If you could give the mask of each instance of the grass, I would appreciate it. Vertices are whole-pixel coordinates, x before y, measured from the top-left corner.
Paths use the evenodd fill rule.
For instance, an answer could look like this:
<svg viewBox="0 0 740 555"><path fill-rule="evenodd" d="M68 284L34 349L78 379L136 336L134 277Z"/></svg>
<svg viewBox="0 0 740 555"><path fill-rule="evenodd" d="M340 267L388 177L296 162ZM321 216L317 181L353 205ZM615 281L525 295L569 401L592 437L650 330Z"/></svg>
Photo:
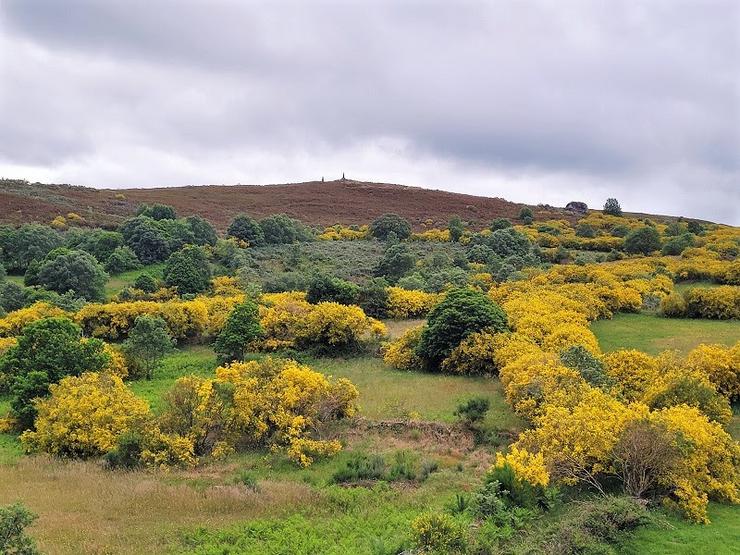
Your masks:
<svg viewBox="0 0 740 555"><path fill-rule="evenodd" d="M128 271L117 275L111 276L106 285L105 290L106 298L109 299L121 292L124 288L133 284L137 277L144 273L148 273L161 280L164 267L164 263L151 264L140 269Z"/></svg>
<svg viewBox="0 0 740 555"><path fill-rule="evenodd" d="M675 290L680 293L683 293L689 290L697 287L704 288L714 288L719 287L722 285L707 281L686 281L684 282L680 282L675 284Z"/></svg>
<svg viewBox="0 0 740 555"><path fill-rule="evenodd" d="M383 322L386 326L390 339L396 339L408 330L426 323L426 319L410 319L408 320L384 320Z"/></svg>
<svg viewBox="0 0 740 555"><path fill-rule="evenodd" d="M603 351L611 351L624 348L641 350L654 355L665 350L677 350L684 354L702 343L720 343L731 345L740 340L740 324L736 321L722 321L699 319L672 319L650 314L617 314L610 320L602 320L594 322L591 327Z"/></svg>
<svg viewBox="0 0 740 555"><path fill-rule="evenodd" d="M637 530L623 548L623 553L631 555L645 554L658 555L724 555L737 554L740 549L740 506L734 506L710 503L709 510L710 525L693 524L673 515L664 515L664 525L653 525Z"/></svg>

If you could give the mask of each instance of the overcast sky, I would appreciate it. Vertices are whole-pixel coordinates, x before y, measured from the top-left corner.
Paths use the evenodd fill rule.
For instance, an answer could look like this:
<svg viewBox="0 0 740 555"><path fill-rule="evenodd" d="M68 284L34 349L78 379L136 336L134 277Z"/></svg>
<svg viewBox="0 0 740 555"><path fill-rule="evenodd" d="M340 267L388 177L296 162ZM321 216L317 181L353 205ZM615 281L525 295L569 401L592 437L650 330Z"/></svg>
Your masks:
<svg viewBox="0 0 740 555"><path fill-rule="evenodd" d="M0 4L0 176L105 187L134 187L222 183L280 183L342 176L503 197L514 201L560 205L577 199L599 208L608 196L616 196L626 210L691 216L740 225L740 0L635 0L439 2L370 1L290 2L3 0Z"/></svg>

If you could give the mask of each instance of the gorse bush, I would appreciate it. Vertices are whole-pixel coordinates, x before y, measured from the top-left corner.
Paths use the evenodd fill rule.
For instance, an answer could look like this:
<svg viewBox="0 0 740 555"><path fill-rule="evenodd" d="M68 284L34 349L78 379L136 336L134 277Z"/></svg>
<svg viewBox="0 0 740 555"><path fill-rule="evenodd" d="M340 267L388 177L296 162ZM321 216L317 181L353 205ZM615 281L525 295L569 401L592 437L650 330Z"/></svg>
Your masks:
<svg viewBox="0 0 740 555"><path fill-rule="evenodd" d="M29 526L37 519L38 516L29 511L20 503L16 503L12 505L0 507L0 553L11 555L40 555L41 553L36 546L35 540L26 534L25 529Z"/></svg>

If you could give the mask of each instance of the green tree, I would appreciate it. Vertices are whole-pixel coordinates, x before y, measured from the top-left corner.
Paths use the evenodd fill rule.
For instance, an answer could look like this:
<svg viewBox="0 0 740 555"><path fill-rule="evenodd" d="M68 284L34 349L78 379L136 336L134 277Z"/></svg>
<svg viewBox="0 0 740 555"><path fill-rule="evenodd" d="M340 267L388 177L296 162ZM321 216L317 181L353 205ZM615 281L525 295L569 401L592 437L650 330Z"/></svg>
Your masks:
<svg viewBox="0 0 740 555"><path fill-rule="evenodd" d="M248 299L234 307L227 319L226 323L214 342L214 351L222 362L229 362L235 360L243 361L245 352L250 342L256 339L262 335L262 329L260 324L258 307L254 301Z"/></svg>
<svg viewBox="0 0 740 555"><path fill-rule="evenodd" d="M91 300L102 300L105 296L105 286L108 276L97 260L90 254L84 251L77 251L73 250L64 252L42 263L38 275L38 283L46 288L59 293L64 293L68 291L74 291L76 295Z"/></svg>
<svg viewBox="0 0 740 555"><path fill-rule="evenodd" d="M308 285L307 292L307 300L311 303L316 303L326 301L337 302L341 304L356 304L359 294L359 287L355 284L326 274L318 273L313 275Z"/></svg>
<svg viewBox="0 0 740 555"><path fill-rule="evenodd" d="M175 287L179 294L196 294L205 291L210 287L211 271L207 256L201 247L189 245L172 254L168 259L163 274L165 284L170 287Z"/></svg>
<svg viewBox="0 0 740 555"><path fill-rule="evenodd" d="M685 233L674 237L673 237L664 244L661 251L663 255L679 255L687 248L693 246L694 242L694 235L690 233Z"/></svg>
<svg viewBox="0 0 740 555"><path fill-rule="evenodd" d="M9 271L25 271L31 262L41 259L54 249L63 245L62 235L50 227L37 224L25 224L19 227L7 226L0 226L0 261Z"/></svg>
<svg viewBox="0 0 740 555"><path fill-rule="evenodd" d="M155 220L173 220L177 219L176 209L172 206L156 203L150 205L144 204L139 207L137 211L137 216L145 216Z"/></svg>
<svg viewBox="0 0 740 555"><path fill-rule="evenodd" d="M624 246L625 250L629 253L635 254L639 253L647 255L661 248L660 236L657 230L651 226L644 226L633 230L626 236Z"/></svg>
<svg viewBox="0 0 740 555"><path fill-rule="evenodd" d="M28 511L21 503L16 503L12 505L0 507L0 553L8 555L40 555L40 552L36 546L36 541L25 533L25 529L35 521L38 516Z"/></svg>
<svg viewBox="0 0 740 555"><path fill-rule="evenodd" d="M602 211L606 214L614 216L622 216L622 210L620 205L617 199L613 198L608 198L605 203Z"/></svg>
<svg viewBox="0 0 740 555"><path fill-rule="evenodd" d="M14 311L24 307L27 303L25 291L23 287L13 282L7 282L0 284L0 306L7 312Z"/></svg>
<svg viewBox="0 0 740 555"><path fill-rule="evenodd" d="M531 209L525 206L526 207L522 207L519 213L519 220L523 222L526 226L532 223L534 219L534 215Z"/></svg>
<svg viewBox="0 0 740 555"><path fill-rule="evenodd" d="M123 350L130 368L135 370L134 374L142 374L148 380L152 379L155 371L159 366L164 356L173 349L174 341L170 334L165 321L157 316L144 315L137 317L134 326L129 333L128 339L123 343Z"/></svg>
<svg viewBox="0 0 740 555"><path fill-rule="evenodd" d="M459 216L453 216L450 220L448 224L448 229L450 233L450 237L451 241L455 242L459 242L462 237L464 233L464 224Z"/></svg>
<svg viewBox="0 0 740 555"><path fill-rule="evenodd" d="M165 260L171 252L169 241L169 237L165 230L158 226L156 221L146 216L138 216L125 221L120 229L126 243L136 254L139 260L145 264L149 264Z"/></svg>
<svg viewBox="0 0 740 555"><path fill-rule="evenodd" d="M104 350L104 343L97 339L82 339L81 328L66 318L45 318L29 324L23 329L16 345L10 348L0 360L0 373L10 377L12 398L11 407L13 415L22 429L32 428L36 413L32 399L47 396L49 385L68 375L78 376L84 372L96 372L101 370L109 363L110 357Z"/></svg>
<svg viewBox="0 0 740 555"><path fill-rule="evenodd" d="M415 266L416 259L406 244L400 243L396 243L387 248L375 271L376 276L384 276L389 282L394 283Z"/></svg>
<svg viewBox="0 0 740 555"><path fill-rule="evenodd" d="M490 230L494 232L498 230L504 229L512 227L512 223L508 219L499 217L493 220L490 226Z"/></svg>
<svg viewBox="0 0 740 555"><path fill-rule="evenodd" d="M367 281L360 289L358 303L365 313L369 316L376 318L386 318L388 315L388 300L389 296L387 291L388 283L384 278L374 278Z"/></svg>
<svg viewBox="0 0 740 555"><path fill-rule="evenodd" d="M65 244L68 248L79 250L83 250L94 256L101 264L105 264L114 251L125 244L122 234L118 232L98 229L92 230L85 230L74 228L66 233Z"/></svg>
<svg viewBox="0 0 740 555"><path fill-rule="evenodd" d="M186 222L194 238L193 243L197 245L204 246L206 245L215 246L218 239L217 233L212 225L205 219L197 215L186 217Z"/></svg>
<svg viewBox="0 0 740 555"><path fill-rule="evenodd" d="M506 313L484 293L468 288L461 288L450 291L440 303L434 307L429 314L427 323L422 332L416 352L419 357L426 362L428 368L436 370L453 349L459 345L468 335L485 329L497 332L508 330Z"/></svg>
<svg viewBox="0 0 740 555"><path fill-rule="evenodd" d="M310 235L301 222L290 217L285 214L275 214L267 217L261 220L259 224L263 232L265 241L269 244L291 244L300 241L305 241L309 239Z"/></svg>
<svg viewBox="0 0 740 555"><path fill-rule="evenodd" d="M487 243L498 256L505 258L509 256L516 255L524 257L528 254L531 248L531 243L527 236L517 231L511 227L503 229L499 229L493 232L487 240Z"/></svg>
<svg viewBox="0 0 740 555"><path fill-rule="evenodd" d="M151 274L147 273L142 273L134 280L133 287L142 291L149 294L153 293L159 289L159 285L157 281Z"/></svg>
<svg viewBox="0 0 740 555"><path fill-rule="evenodd" d="M141 265L134 251L129 246L123 246L115 249L108 258L105 264L105 270L110 274L118 274L123 272L140 268Z"/></svg>
<svg viewBox="0 0 740 555"><path fill-rule="evenodd" d="M245 214L241 214L236 216L229 226L227 231L227 235L246 242L251 246L261 246L265 244L264 231L258 222Z"/></svg>
<svg viewBox="0 0 740 555"><path fill-rule="evenodd" d="M389 213L381 216L371 223L369 229L371 235L380 240L386 240L391 232L400 240L407 239L411 234L411 225L407 220L396 214Z"/></svg>

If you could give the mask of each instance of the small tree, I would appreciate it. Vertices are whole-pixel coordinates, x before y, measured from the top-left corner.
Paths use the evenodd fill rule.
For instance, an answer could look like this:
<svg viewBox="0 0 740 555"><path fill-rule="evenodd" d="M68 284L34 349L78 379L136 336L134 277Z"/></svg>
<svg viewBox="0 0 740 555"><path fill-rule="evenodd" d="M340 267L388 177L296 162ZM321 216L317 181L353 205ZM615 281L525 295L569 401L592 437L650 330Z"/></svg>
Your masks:
<svg viewBox="0 0 740 555"><path fill-rule="evenodd" d="M464 224L459 216L453 216L450 220L448 225L448 229L450 233L450 238L452 242L459 242L462 237L464 233Z"/></svg>
<svg viewBox="0 0 740 555"><path fill-rule="evenodd" d="M150 205L145 204L141 205L137 211L137 215L144 216L151 218L154 220L175 220L177 217L176 211L174 207L167 205L155 203Z"/></svg>
<svg viewBox="0 0 740 555"><path fill-rule="evenodd" d="M29 511L19 503L0 508L0 553L11 555L40 555L34 539L25 534L25 529L36 520L37 516Z"/></svg>
<svg viewBox="0 0 740 555"><path fill-rule="evenodd" d="M105 286L108 276L96 259L90 254L84 251L67 251L61 253L50 260L43 262L39 269L38 278L38 283L48 289L61 293L73 290L77 295L90 300L102 300L105 295Z"/></svg>
<svg viewBox="0 0 740 555"><path fill-rule="evenodd" d="M170 287L176 287L179 294L196 294L207 290L210 286L211 272L209 263L205 253L201 247L189 245L172 254L168 259L163 273L165 284Z"/></svg>
<svg viewBox="0 0 740 555"><path fill-rule="evenodd" d="M660 249L661 245L659 233L653 226L643 226L630 232L625 239L624 247L627 252L633 254L640 253L646 255Z"/></svg>
<svg viewBox="0 0 740 555"><path fill-rule="evenodd" d="M478 396L470 399L465 402L459 404L455 410L454 415L461 419L465 425L472 428L482 422L490 408L490 401L487 397Z"/></svg>
<svg viewBox="0 0 740 555"><path fill-rule="evenodd" d="M376 318L387 318L389 303L388 282L383 278L373 278L361 287L358 299L359 305L367 315Z"/></svg>
<svg viewBox="0 0 740 555"><path fill-rule="evenodd" d="M325 301L337 302L343 304L356 304L359 294L359 287L355 284L329 275L317 273L313 275L308 285L307 292L307 300L311 303L317 303Z"/></svg>
<svg viewBox="0 0 740 555"><path fill-rule="evenodd" d="M263 229L256 220L244 214L241 214L236 216L229 226L227 231L227 235L246 242L251 246L260 246L265 244L265 238Z"/></svg>
<svg viewBox="0 0 740 555"><path fill-rule="evenodd" d="M413 268L416 260L406 244L399 243L391 245L387 248L382 259L380 260L375 272L377 276L383 276L387 278L389 282L394 283L406 273Z"/></svg>
<svg viewBox="0 0 740 555"><path fill-rule="evenodd" d="M122 246L117 248L111 253L106 262L105 267L106 271L111 274L118 274L126 271L140 268L141 265L136 255L130 247L126 246Z"/></svg>
<svg viewBox="0 0 740 555"><path fill-rule="evenodd" d="M225 324L214 343L214 350L222 362L228 362L236 360L243 360L248 344L262 335L262 330L259 319L259 313L257 305L252 300L247 300L240 304L236 305L229 315Z"/></svg>
<svg viewBox="0 0 740 555"><path fill-rule="evenodd" d="M212 225L206 220L199 216L195 215L186 218L186 222L194 238L194 244L202 246L208 245L213 246L216 244L218 237L216 232Z"/></svg>
<svg viewBox="0 0 740 555"><path fill-rule="evenodd" d="M384 214L371 223L369 229L371 235L376 238L385 241L390 233L394 233L399 240L407 239L411 234L411 225L407 220L396 214Z"/></svg>
<svg viewBox="0 0 740 555"><path fill-rule="evenodd" d="M148 273L142 273L134 280L133 287L142 291L146 293L153 293L158 290L159 286L156 279L152 275Z"/></svg>
<svg viewBox="0 0 740 555"><path fill-rule="evenodd" d="M520 210L519 215L519 220L523 222L526 226L532 223L534 219L534 214L530 208L525 206Z"/></svg>
<svg viewBox="0 0 740 555"><path fill-rule="evenodd" d="M617 199L613 198L608 198L604 205L603 212L606 214L616 216L622 216L622 210L620 205Z"/></svg>
<svg viewBox="0 0 740 555"><path fill-rule="evenodd" d="M165 355L173 349L174 340L171 336L164 320L158 316L142 315L137 318L128 338L122 346L130 369L137 369L148 380L152 379L154 372L160 364Z"/></svg>

